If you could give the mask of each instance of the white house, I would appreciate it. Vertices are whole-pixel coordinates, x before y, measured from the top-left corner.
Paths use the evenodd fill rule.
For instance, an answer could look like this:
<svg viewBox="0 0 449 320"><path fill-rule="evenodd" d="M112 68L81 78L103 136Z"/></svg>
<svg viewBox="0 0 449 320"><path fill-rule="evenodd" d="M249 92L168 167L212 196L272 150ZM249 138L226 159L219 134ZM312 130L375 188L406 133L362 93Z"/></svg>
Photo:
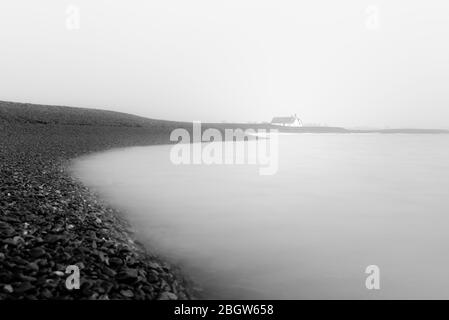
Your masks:
<svg viewBox="0 0 449 320"><path fill-rule="evenodd" d="M300 119L296 115L285 117L274 117L271 122L272 125L284 126L295 127L301 127L302 125L302 123Z"/></svg>

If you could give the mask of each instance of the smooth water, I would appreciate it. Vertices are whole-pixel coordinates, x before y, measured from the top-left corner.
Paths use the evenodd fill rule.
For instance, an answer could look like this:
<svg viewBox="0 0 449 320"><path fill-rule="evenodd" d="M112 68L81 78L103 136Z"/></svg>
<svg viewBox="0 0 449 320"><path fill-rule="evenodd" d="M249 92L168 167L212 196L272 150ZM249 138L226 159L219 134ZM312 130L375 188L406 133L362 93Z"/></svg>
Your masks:
<svg viewBox="0 0 449 320"><path fill-rule="evenodd" d="M281 299L324 298L449 298L449 135L320 134L301 134L280 136L279 171L273 176L260 176L256 165L173 165L169 158L170 146L137 147L106 152L77 160L74 165L74 173L104 198L124 212L135 227L143 242L177 264L201 287L208 298L277 298ZM365 268L376 264L380 269L380 290L367 290Z"/></svg>

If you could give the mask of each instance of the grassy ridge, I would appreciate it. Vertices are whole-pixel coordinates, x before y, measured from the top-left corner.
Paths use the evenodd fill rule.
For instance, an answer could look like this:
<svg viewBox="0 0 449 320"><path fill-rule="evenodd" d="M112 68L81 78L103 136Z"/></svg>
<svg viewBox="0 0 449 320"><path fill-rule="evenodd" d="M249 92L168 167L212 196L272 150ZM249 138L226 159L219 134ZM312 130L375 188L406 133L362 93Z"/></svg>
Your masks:
<svg viewBox="0 0 449 320"><path fill-rule="evenodd" d="M169 121L149 119L125 113L116 112L96 109L79 108L60 106L53 106L33 104L0 101L0 120L8 122L35 124L70 125L110 126L133 127L147 127L157 125L161 125L173 123Z"/></svg>

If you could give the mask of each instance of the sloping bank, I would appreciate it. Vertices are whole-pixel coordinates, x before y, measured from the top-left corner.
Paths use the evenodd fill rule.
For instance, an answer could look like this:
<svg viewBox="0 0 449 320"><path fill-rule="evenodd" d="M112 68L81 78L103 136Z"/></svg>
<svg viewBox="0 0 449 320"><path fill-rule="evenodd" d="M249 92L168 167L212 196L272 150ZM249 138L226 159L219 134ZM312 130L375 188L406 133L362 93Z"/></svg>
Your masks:
<svg viewBox="0 0 449 320"><path fill-rule="evenodd" d="M193 298L191 287L184 279L178 270L147 251L135 241L127 224L115 210L103 203L85 187L69 175L67 165L71 159L94 152L120 147L168 143L171 130L186 124L146 119L125 114L103 111L62 107L56 107L0 102L0 299L186 299ZM65 272L68 265L77 265L80 270L81 286L79 290L67 290L65 283L68 276Z"/></svg>

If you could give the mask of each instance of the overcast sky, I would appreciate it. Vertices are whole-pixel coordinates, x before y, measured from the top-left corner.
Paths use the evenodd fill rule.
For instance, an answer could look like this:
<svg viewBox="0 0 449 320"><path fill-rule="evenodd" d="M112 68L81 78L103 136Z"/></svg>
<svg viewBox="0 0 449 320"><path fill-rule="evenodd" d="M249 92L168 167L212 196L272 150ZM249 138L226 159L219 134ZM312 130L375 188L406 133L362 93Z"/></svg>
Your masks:
<svg viewBox="0 0 449 320"><path fill-rule="evenodd" d="M269 121L272 117L297 113L303 122L343 126L406 127L432 127L449 128L449 2L445 0L391 0L387 1L335 0L302 1L228 0L186 0L104 1L92 0L80 1L42 0L38 1L2 0L0 6L0 100L101 108L131 113L161 119L213 121Z"/></svg>

